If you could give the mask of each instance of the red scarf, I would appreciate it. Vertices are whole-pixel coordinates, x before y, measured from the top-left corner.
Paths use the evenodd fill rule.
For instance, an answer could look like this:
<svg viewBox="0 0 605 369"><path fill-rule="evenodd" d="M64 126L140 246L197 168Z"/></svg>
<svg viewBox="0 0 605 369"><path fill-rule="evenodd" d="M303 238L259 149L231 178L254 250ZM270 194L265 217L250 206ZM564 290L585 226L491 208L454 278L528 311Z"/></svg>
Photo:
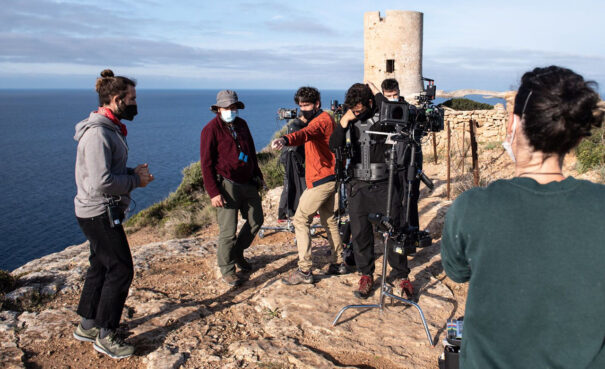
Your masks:
<svg viewBox="0 0 605 369"><path fill-rule="evenodd" d="M115 116L111 110L107 108L101 107L100 106L98 110L94 112L100 114L104 116L110 120L119 127L122 134L125 138L127 135L127 130L126 125L125 125L118 119Z"/></svg>

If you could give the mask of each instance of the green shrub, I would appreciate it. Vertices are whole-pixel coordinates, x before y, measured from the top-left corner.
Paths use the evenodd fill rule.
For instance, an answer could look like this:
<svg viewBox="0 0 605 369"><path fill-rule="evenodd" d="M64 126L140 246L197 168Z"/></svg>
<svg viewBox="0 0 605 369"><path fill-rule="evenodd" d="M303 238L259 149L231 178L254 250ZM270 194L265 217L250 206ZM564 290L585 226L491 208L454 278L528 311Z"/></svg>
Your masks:
<svg viewBox="0 0 605 369"><path fill-rule="evenodd" d="M211 206L209 197L204 190L200 164L199 160L183 169L183 179L176 191L172 193L165 199L141 211L129 219L125 224L129 234L147 226L156 227L166 227L172 230L165 230L179 238L186 237L194 233L198 230L211 224L215 218L215 209ZM283 170L279 162L279 152L273 151L263 151L256 154L268 188L274 188L283 184ZM168 225L177 223L174 227Z"/></svg>
<svg viewBox="0 0 605 369"><path fill-rule="evenodd" d="M492 141L485 143L485 147L484 145L485 150L491 150L498 149L502 148L502 141Z"/></svg>
<svg viewBox="0 0 605 369"><path fill-rule="evenodd" d="M190 194L196 191L203 191L203 179L201 170L201 166L199 162L195 162L183 169L183 179L176 192Z"/></svg>
<svg viewBox="0 0 605 369"><path fill-rule="evenodd" d="M198 224L192 223L179 223L175 228L174 232L174 236L178 238L184 238L189 236L193 234L198 230L201 228Z"/></svg>
<svg viewBox="0 0 605 369"><path fill-rule="evenodd" d="M0 294L5 294L11 291L15 288L16 284L16 280L10 273L10 272L3 270L0 269Z"/></svg>
<svg viewBox="0 0 605 369"><path fill-rule="evenodd" d="M125 224L128 227L137 229L148 226L157 226L168 217L170 213L177 209L189 209L197 206L202 207L208 205L208 203L201 203L198 201L203 190L203 181L201 171L200 163L196 162L191 164L182 170L183 178L181 183L175 192L171 193L167 198L141 211L129 219Z"/></svg>
<svg viewBox="0 0 605 369"><path fill-rule="evenodd" d="M489 104L477 102L476 101L464 98L453 98L442 103L438 106L445 106L453 109L458 111L481 110L491 110L495 107Z"/></svg>
<svg viewBox="0 0 605 369"><path fill-rule="evenodd" d="M597 128L592 131L592 135L583 139L576 149L577 160L578 168L577 168L580 173L605 165L605 127L600 128Z"/></svg>
<svg viewBox="0 0 605 369"><path fill-rule="evenodd" d="M267 185L270 189L283 185L284 172L283 168L279 161L280 152L276 151L265 151L258 154L259 165L263 174L263 176Z"/></svg>
<svg viewBox="0 0 605 369"><path fill-rule="evenodd" d="M271 142L274 140L283 136L286 135L287 131L287 124L288 124L293 120L289 120L282 128L274 133L272 137ZM270 143L269 144L270 146Z"/></svg>

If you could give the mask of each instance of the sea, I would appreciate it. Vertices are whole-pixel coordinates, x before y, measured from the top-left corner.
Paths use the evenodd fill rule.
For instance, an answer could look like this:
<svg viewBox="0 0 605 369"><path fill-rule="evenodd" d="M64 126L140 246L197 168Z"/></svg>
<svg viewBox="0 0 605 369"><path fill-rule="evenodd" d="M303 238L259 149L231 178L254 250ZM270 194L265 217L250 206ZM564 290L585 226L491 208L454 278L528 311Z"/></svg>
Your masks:
<svg viewBox="0 0 605 369"><path fill-rule="evenodd" d="M32 260L86 241L75 219L73 200L76 192L74 173L77 142L73 139L75 124L87 117L99 105L96 93L92 90L0 90L0 154L0 269L12 270ZM156 179L144 188L139 188L131 192L135 207L130 216L165 198L179 186L183 168L199 159L199 141L201 129L215 116L208 108L216 101L217 90L153 90L137 89L138 114L132 122L128 122L129 166L133 167L141 163L148 163L150 171ZM293 97L296 90L238 90L239 99L246 105L239 115L248 122L257 150L266 146L275 132L286 123L277 117L278 108L295 108ZM322 90L322 107L329 107L332 100L344 101L345 90ZM494 104L503 101L473 96L474 100Z"/></svg>

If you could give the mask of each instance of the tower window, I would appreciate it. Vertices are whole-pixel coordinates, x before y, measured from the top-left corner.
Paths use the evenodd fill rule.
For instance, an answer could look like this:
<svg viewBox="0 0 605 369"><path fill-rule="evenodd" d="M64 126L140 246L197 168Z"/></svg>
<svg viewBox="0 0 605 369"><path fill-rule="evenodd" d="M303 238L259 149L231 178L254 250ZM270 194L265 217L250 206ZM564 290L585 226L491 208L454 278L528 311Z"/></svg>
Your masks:
<svg viewBox="0 0 605 369"><path fill-rule="evenodd" d="M395 69L395 60L391 59L387 59L389 60L386 60L386 72L389 73L393 73Z"/></svg>

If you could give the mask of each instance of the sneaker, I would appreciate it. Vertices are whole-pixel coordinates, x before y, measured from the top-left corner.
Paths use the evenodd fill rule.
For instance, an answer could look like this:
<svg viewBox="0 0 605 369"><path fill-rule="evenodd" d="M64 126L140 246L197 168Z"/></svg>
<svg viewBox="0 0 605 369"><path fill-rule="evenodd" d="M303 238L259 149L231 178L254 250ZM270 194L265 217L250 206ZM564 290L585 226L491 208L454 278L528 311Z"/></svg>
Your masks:
<svg viewBox="0 0 605 369"><path fill-rule="evenodd" d="M410 300L414 297L414 290L413 286L411 282L408 278L404 278L399 281L399 286L401 289L402 298L405 294L405 299L406 297L409 301Z"/></svg>
<svg viewBox="0 0 605 369"><path fill-rule="evenodd" d="M238 286L242 284L242 280L239 278L235 272L234 272L223 275L222 276L222 280L229 285L233 287Z"/></svg>
<svg viewBox="0 0 605 369"><path fill-rule="evenodd" d="M370 296L371 292L372 292L373 282L373 277L368 275L362 275L359 281L359 285L358 290L354 291L354 295L358 298L365 299Z"/></svg>
<svg viewBox="0 0 605 369"><path fill-rule="evenodd" d="M116 331L109 333L105 338L100 338L100 336L97 336L93 346L96 351L100 352L109 356L115 359L120 359L129 357L133 354L135 349L133 345L126 344L120 337L118 337Z"/></svg>
<svg viewBox="0 0 605 369"><path fill-rule="evenodd" d="M76 329L73 333L73 337L77 339L78 340L86 342L94 342L99 332L99 328L95 327L93 327L87 330L82 327L81 323L79 323Z"/></svg>
<svg viewBox="0 0 605 369"><path fill-rule="evenodd" d="M296 269L286 276L287 277L282 278L282 282L287 285L295 285L303 283L308 284L314 283L313 275L311 271L305 272L301 271L300 269Z"/></svg>
<svg viewBox="0 0 605 369"><path fill-rule="evenodd" d="M252 265L242 256L241 258L237 258L235 264L237 268L239 268L240 271L245 272L251 272L252 270Z"/></svg>
<svg viewBox="0 0 605 369"><path fill-rule="evenodd" d="M345 263L340 263L342 264L330 264L326 274L331 275L341 275L348 274L348 269Z"/></svg>

